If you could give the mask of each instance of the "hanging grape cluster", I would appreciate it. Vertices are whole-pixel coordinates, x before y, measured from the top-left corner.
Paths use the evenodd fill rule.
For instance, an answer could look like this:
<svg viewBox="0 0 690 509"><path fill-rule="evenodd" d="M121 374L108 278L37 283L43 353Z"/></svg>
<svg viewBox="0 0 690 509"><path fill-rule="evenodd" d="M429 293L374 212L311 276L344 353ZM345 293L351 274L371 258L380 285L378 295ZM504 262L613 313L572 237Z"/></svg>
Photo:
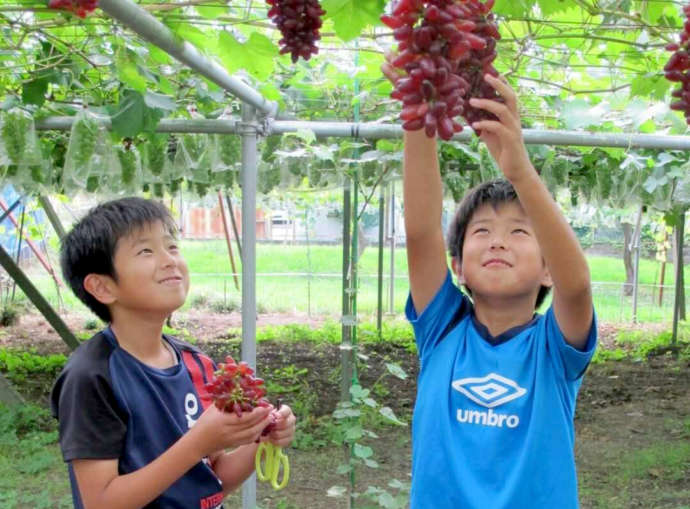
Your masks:
<svg viewBox="0 0 690 509"><path fill-rule="evenodd" d="M680 43L672 43L667 45L666 49L673 52L664 68L666 79L672 82L680 82L680 87L673 92L672 96L678 100L670 104L671 109L684 112L686 123L690 126L690 5L683 6L683 12L686 18L683 30L680 36Z"/></svg>
<svg viewBox="0 0 690 509"><path fill-rule="evenodd" d="M85 18L90 13L94 11L98 5L98 0L49 0L48 7L50 8L64 10L71 12L81 18Z"/></svg>
<svg viewBox="0 0 690 509"><path fill-rule="evenodd" d="M266 0L271 7L267 14L281 31L282 37L279 42L281 54L291 53L292 62L296 63L299 57L309 60L313 54L318 54L316 43L320 38L320 29L322 25L322 17L325 13L318 0Z"/></svg>
<svg viewBox="0 0 690 509"><path fill-rule="evenodd" d="M381 17L382 22L393 29L393 36L398 42L397 56L390 62L394 67L405 71L405 75L396 81L391 97L402 101L403 107L400 117L406 130L417 130L423 128L430 138L437 134L444 140L450 139L454 133L462 130L462 126L454 118L462 115L468 123L495 117L486 111L471 107L468 102L471 97L500 99L493 88L483 80L485 74L499 75L493 65L496 55L496 41L501 38L491 10L495 0L488 0L484 3L478 0L398 0L393 6L392 13Z"/></svg>

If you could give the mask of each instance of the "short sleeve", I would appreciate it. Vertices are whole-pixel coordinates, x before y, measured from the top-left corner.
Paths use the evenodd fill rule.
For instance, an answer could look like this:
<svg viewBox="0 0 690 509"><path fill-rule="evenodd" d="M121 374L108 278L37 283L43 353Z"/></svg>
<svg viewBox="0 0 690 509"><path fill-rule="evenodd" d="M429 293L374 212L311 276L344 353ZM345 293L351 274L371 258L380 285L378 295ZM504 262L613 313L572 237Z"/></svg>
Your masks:
<svg viewBox="0 0 690 509"><path fill-rule="evenodd" d="M408 295L405 311L407 318L413 326L419 358L422 359L431 352L438 342L465 316L470 312L471 306L469 300L452 281L450 270L448 270L445 280L434 297L419 316L415 310L411 295Z"/></svg>
<svg viewBox="0 0 690 509"><path fill-rule="evenodd" d="M593 356L597 342L597 329L596 316L593 312L592 323L584 349L580 350L567 343L559 327L552 307L549 307L544 317L546 331L546 339L550 354L556 366L560 368L564 374L565 378L569 380L577 380L583 376Z"/></svg>
<svg viewBox="0 0 690 509"><path fill-rule="evenodd" d="M88 348L83 352L75 352L54 385L51 396L51 404L53 415L59 420L59 439L64 461L76 459L115 459L120 457L123 449L127 429L126 424L126 414L120 407L113 392L107 368L107 357L103 359L92 355L94 348Z"/></svg>

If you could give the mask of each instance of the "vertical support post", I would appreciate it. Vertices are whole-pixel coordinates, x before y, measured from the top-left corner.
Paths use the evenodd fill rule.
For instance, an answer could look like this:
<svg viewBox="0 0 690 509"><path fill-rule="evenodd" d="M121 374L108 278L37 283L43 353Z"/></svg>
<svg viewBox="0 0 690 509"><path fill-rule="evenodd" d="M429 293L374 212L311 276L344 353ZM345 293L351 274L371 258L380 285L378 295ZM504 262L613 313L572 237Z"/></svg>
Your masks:
<svg viewBox="0 0 690 509"><path fill-rule="evenodd" d="M395 216L396 218L395 209L395 183L391 180L390 189L390 199L389 203L390 213L389 226L390 224L390 271L389 294L389 308L388 312L393 315L394 311L395 276L395 259L396 239Z"/></svg>
<svg viewBox="0 0 690 509"><path fill-rule="evenodd" d="M641 204L638 212L635 231L633 237L633 244L631 247L635 254L633 269L633 299L632 322L637 324L637 313L639 289L639 273L640 253L641 223L643 212L643 207Z"/></svg>
<svg viewBox="0 0 690 509"><path fill-rule="evenodd" d="M351 180L346 173L343 178L343 251L342 256L343 260L342 283L342 314L341 321L342 325L341 352L341 401L345 402L350 400L349 387L352 373L351 358L351 329L347 322L350 318L350 269L351 213Z"/></svg>
<svg viewBox="0 0 690 509"><path fill-rule="evenodd" d="M660 280L659 285L658 306L661 308L663 304L663 293L665 281L665 271L666 267L667 253L666 244L668 240L668 232L665 228L664 234L664 238L663 242L664 246L663 251L663 260L661 261ZM666 226L663 227L666 228Z"/></svg>
<svg viewBox="0 0 690 509"><path fill-rule="evenodd" d="M235 238L237 245L238 251L240 258L242 255L242 250L241 245L240 238L235 217L234 207L231 199L229 193L226 193L225 197L229 212L232 226Z"/></svg>
<svg viewBox="0 0 690 509"><path fill-rule="evenodd" d="M224 230L224 233L228 250L229 257L231 264L232 271L236 289L239 290L239 286L232 248L231 240L224 208L223 199L221 191L218 191L219 207L220 213Z"/></svg>
<svg viewBox="0 0 690 509"><path fill-rule="evenodd" d="M254 108L243 103L241 128L242 144L242 245L242 336L241 359L256 368L256 220L257 150L257 126ZM254 472L242 485L242 509L254 509L256 505L256 474Z"/></svg>
<svg viewBox="0 0 690 509"><path fill-rule="evenodd" d="M379 339L380 340L382 336L382 324L383 302L383 264L385 213L385 191L384 182L379 182L379 226L378 249L378 282L377 305L377 328Z"/></svg>
<svg viewBox="0 0 690 509"><path fill-rule="evenodd" d="M672 347L677 344L678 328L678 323L681 318L684 318L684 298L683 294L684 290L683 286L684 282L683 267L684 269L683 248L684 227L685 219L685 212L681 212L678 217L675 232L675 293L674 304L673 325L671 343Z"/></svg>

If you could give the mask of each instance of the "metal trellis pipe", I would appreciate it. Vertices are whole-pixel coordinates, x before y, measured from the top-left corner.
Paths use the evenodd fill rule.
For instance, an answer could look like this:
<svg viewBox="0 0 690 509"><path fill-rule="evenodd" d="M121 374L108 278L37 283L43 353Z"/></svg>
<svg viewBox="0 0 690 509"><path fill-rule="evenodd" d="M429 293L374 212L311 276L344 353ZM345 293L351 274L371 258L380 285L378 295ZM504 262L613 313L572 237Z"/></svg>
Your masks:
<svg viewBox="0 0 690 509"><path fill-rule="evenodd" d="M662 135L623 133L600 133L580 131L523 129L523 136L526 144L532 144L570 146L589 146L632 149L637 148L672 150L690 150L690 137L677 135ZM400 125L393 124L275 120L269 123L267 135L291 133L303 130L311 130L318 138L333 137L350 137L375 140L402 138L403 131ZM162 119L157 126L156 131L166 133L196 133L239 134L239 119L229 119L215 120L209 119ZM65 116L56 116L37 120L35 126L37 130L69 130L74 118ZM467 129L453 137L454 141L469 142L474 135L471 130ZM110 121L106 117L101 122L110 129Z"/></svg>
<svg viewBox="0 0 690 509"><path fill-rule="evenodd" d="M189 42L183 41L161 22L151 14L130 0L100 0L99 7L112 17L135 32L143 38L159 47L188 67L217 84L224 89L267 116L274 117L278 109L278 104L265 98L257 91L242 81L232 76L220 65L212 61L202 54Z"/></svg>
<svg viewBox="0 0 690 509"><path fill-rule="evenodd" d="M242 284L242 336L241 359L256 368L256 323L257 317L256 290L256 207L257 165L257 125L254 108L246 104L242 104L242 123L239 125L242 137L242 168L241 172L242 190ZM254 473L242 484L242 509L254 509L256 505L256 474Z"/></svg>

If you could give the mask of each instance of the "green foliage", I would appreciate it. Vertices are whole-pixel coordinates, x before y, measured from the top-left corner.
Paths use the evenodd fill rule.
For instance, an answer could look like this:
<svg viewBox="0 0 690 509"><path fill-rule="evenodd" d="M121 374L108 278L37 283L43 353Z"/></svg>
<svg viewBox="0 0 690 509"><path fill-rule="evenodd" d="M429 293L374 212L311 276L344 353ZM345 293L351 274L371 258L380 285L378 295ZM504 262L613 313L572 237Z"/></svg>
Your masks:
<svg viewBox="0 0 690 509"><path fill-rule="evenodd" d="M592 362L599 362L607 360L614 360L633 359L644 360L652 356L671 354L676 355L682 360L690 360L690 324L680 321L676 345L672 345L672 331L668 330L650 336L648 331L637 329L626 330L619 332L615 340L616 348L609 350L598 348Z"/></svg>
<svg viewBox="0 0 690 509"><path fill-rule="evenodd" d="M11 303L5 303L0 309L0 326L4 326L3 327L15 325L19 319L19 312L17 308L18 307Z"/></svg>
<svg viewBox="0 0 690 509"><path fill-rule="evenodd" d="M327 321L317 329L307 324L290 324L274 326L264 326L259 328L256 334L257 342L266 341L307 341L317 343L339 344L341 342L342 324L331 321ZM382 322L381 337L378 333L376 323L368 322L359 324L357 329L359 341L364 344L384 342L402 346L411 351L415 350L414 336L412 328L407 322L401 321ZM236 329L230 329L227 333L231 336L239 335L240 331Z"/></svg>
<svg viewBox="0 0 690 509"><path fill-rule="evenodd" d="M0 436L3 444L8 437L16 439L22 439L31 433L42 432L55 432L57 428L57 422L52 417L47 409L32 404L12 406L8 407L0 404Z"/></svg>
<svg viewBox="0 0 690 509"><path fill-rule="evenodd" d="M349 461L338 468L338 473L345 475L352 479L350 473L363 466L374 469L379 468L379 463L375 460L374 449L369 445L379 437L369 428L386 424L397 426L407 426L407 423L398 419L390 408L381 406L372 396L371 391L356 383L350 387L351 402L340 402L333 414L337 430L333 437L336 443L347 446L350 451ZM355 491L355 487L350 483L349 489L355 497L360 497L373 503L375 507L401 508L407 507L409 484L392 479L386 489L376 486L369 486L366 491L359 493ZM329 489L329 496L344 496L349 488L335 486ZM401 376L400 372L395 373L389 369L389 373L393 373L397 376ZM385 372L382 377L386 376Z"/></svg>
<svg viewBox="0 0 690 509"><path fill-rule="evenodd" d="M9 407L0 406L0 506L9 508L18 507L55 508L66 509L72 506L66 470L62 461L57 443L58 437L57 422L47 409L32 404Z"/></svg>
<svg viewBox="0 0 690 509"><path fill-rule="evenodd" d="M216 299L210 302L210 309L217 313L231 313L240 310L240 303L234 298L229 299Z"/></svg>
<svg viewBox="0 0 690 509"><path fill-rule="evenodd" d="M20 382L25 380L35 374L44 374L50 376L56 377L68 359L64 354L55 354L46 356L37 354L31 351L21 351L4 348L0 348L0 371L4 372L11 381L16 382Z"/></svg>
<svg viewBox="0 0 690 509"><path fill-rule="evenodd" d="M101 321L94 318L90 318L85 322L84 327L87 331L94 331L103 327L103 323Z"/></svg>
<svg viewBox="0 0 690 509"><path fill-rule="evenodd" d="M643 3L638 1L581 3L570 0L499 0L494 8L503 37L495 66L509 75L520 96L525 125L536 128L582 128L605 132L659 132L684 133L687 127L680 116L668 110L670 85L661 71L668 57L663 44L677 39L683 22L679 5L661 2ZM226 110L238 112L238 101L131 32L115 30L107 15L92 16L85 22L48 9L34 10L34 4L20 2L27 10L7 14L23 19L1 35L0 60L7 70L0 78L0 107L7 112L18 106L37 119L50 115L76 116L83 105L110 121L116 138L131 137L144 158L144 171L163 180L145 179L137 190L145 187L159 197L185 189L200 195L235 184L233 173L210 179L207 171L169 175L162 170L160 150L150 159L141 140L156 127L161 117L178 118L186 116L188 105L194 105L203 118L218 118ZM389 99L390 83L381 76L382 50L395 45L389 31L381 27L380 15L392 7L384 0L322 0L326 12L319 55L295 65L277 47L274 27L265 22L265 6L232 3L172 9L151 5L146 9L169 28L180 43L186 40L233 75L238 71L249 84L279 102L285 118L324 120L351 120L353 105L358 105L362 121L396 121L400 104ZM572 199L615 200L620 206L629 202L631 187L615 164L600 172L576 171L598 165L573 161L574 176L560 161L561 152L553 151L543 159L551 164L544 171L552 184L572 185ZM313 148L297 165L264 166L259 188L266 193L280 185L332 186L344 172L345 144L323 150L316 149L317 144L304 141ZM652 167L629 171L629 178L637 182L633 197L661 210L682 202L673 185L687 178L673 175L656 160ZM466 188L494 173L480 158L464 154L458 172L442 164L446 189L457 202ZM62 189L64 182L54 168L63 168L64 141L42 132L44 155L50 159L49 172L41 165L30 165L29 179L51 189ZM9 145L14 171L28 131L17 122L4 126L13 131ZM97 173L85 170L76 187L93 192L101 188ZM384 171L373 163L362 171L363 182L370 187ZM84 140L74 163L79 166L95 148ZM578 150L568 156L579 159L592 150ZM183 177L195 177L182 186Z"/></svg>

